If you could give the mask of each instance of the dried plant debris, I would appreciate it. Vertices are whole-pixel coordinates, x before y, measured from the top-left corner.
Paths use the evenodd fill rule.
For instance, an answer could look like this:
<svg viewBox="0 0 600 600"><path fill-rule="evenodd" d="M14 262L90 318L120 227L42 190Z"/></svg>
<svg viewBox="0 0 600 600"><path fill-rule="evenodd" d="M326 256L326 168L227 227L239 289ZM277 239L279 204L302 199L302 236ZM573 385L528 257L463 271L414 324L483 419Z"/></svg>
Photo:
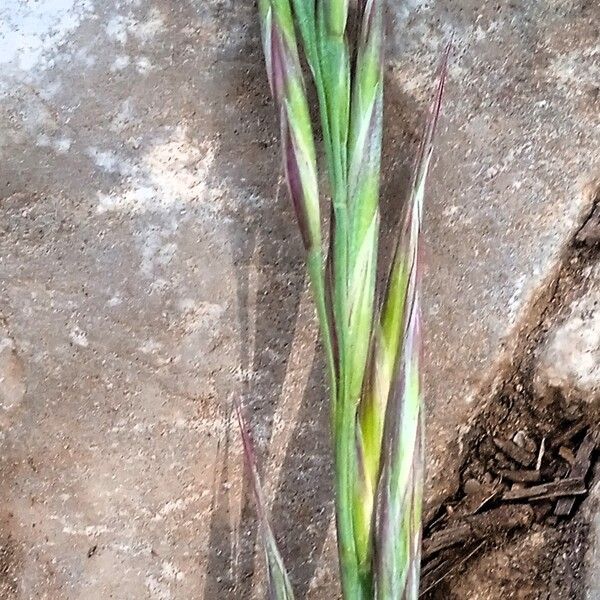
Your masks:
<svg viewBox="0 0 600 600"><path fill-rule="evenodd" d="M503 452L503 457L514 465L509 469L495 468L494 464L478 465L480 470L486 466L485 476L480 480L465 476L463 485L457 497L444 506L443 514L435 519L427 526L423 549L423 595L432 592L436 586L464 566L468 560L488 547L495 547L509 537L529 530L536 523L556 524L555 517L566 518L572 516L579 500L587 493L587 482L598 448L600 437L597 431L589 427L570 429L559 434L555 439L577 441L570 451L575 459L571 465L563 458L565 446L552 444L545 454L547 465L544 469L520 468L527 455L515 451L513 444L496 437L491 443L508 450L508 459ZM570 466L564 477L554 480L556 474L565 463ZM477 470L472 463L465 471L471 473ZM490 476L490 470L498 476L494 480ZM490 462L497 460L494 454Z"/></svg>
<svg viewBox="0 0 600 600"><path fill-rule="evenodd" d="M578 478L584 481L590 471L592 464L592 457L599 444L600 438L598 431L589 431L577 452L572 463L572 467L570 476L574 478ZM566 498L559 501L555 507L554 514L558 516L569 516L574 509L576 498Z"/></svg>
<svg viewBox="0 0 600 600"><path fill-rule="evenodd" d="M424 541L423 556L426 560L446 548L467 543L479 542L515 529L530 526L534 519L534 512L529 505L503 505L479 514L466 517L458 523L447 528L433 533L429 538Z"/></svg>
<svg viewBox="0 0 600 600"><path fill-rule="evenodd" d="M494 443L505 455L521 465L528 468L533 462L535 458L535 455L520 447L514 442L510 440L505 440L497 438L493 438Z"/></svg>

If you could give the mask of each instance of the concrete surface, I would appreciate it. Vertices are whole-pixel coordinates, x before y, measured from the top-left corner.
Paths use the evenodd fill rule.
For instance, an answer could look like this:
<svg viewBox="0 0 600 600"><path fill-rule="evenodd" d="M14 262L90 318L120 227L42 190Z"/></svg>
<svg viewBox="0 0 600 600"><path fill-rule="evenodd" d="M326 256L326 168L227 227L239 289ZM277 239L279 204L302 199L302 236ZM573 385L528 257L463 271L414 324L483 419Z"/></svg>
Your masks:
<svg viewBox="0 0 600 600"><path fill-rule="evenodd" d="M305 289L301 246L279 178L278 131L264 78L254 4L229 0L167 2L160 0L4 0L0 7L0 593L1 599L202 599L260 597L260 573L253 549L252 509L244 499L238 442L229 414L231 393L244 397L264 462L276 522L300 597L334 598L327 408L310 299ZM433 503L455 486L460 431L475 412L478 391L493 381L510 352L515 333L590 199L582 191L598 168L599 7L594 1L511 2L427 1L390 2L384 198L392 222L403 193L431 83L430 74L446 38L454 31L456 50L427 211L428 264L426 297L429 464L428 498Z"/></svg>

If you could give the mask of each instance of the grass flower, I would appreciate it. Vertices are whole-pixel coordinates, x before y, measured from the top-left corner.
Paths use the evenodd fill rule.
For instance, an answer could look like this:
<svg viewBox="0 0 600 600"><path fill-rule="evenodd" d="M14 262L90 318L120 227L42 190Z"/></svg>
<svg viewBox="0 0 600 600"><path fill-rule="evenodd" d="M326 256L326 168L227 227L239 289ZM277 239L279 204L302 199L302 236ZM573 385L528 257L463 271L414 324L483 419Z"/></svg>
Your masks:
<svg viewBox="0 0 600 600"><path fill-rule="evenodd" d="M414 170L388 278L379 296L377 292L380 217L379 206L383 122L384 0L259 0L263 45L271 91L280 116L284 172L306 254L307 268L315 301L329 376L335 472L336 527L342 592L345 600L417 600L419 584L424 431L421 384L421 264L419 255L425 186L446 78L447 48ZM290 599L293 593L270 527L249 437L238 406L247 461L253 478L273 599ZM330 207L329 249L325 253L321 205L324 195L319 189L316 145L298 48L302 47L316 92Z"/></svg>

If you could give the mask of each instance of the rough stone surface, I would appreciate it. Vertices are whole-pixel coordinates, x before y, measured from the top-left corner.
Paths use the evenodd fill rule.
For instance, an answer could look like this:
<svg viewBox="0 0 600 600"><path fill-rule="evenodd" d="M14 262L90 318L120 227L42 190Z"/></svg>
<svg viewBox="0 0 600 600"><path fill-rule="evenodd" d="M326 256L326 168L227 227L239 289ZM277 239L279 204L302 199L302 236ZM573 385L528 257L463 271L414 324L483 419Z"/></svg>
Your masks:
<svg viewBox="0 0 600 600"><path fill-rule="evenodd" d="M571 305L565 318L551 333L537 360L534 382L538 395L551 401L557 393L566 403L566 409L574 412L595 410L600 404L600 266L595 266L590 272L586 293Z"/></svg>
<svg viewBox="0 0 600 600"><path fill-rule="evenodd" d="M278 130L263 71L255 9L252 2L131 0L3 0L0 11L0 597L10 599L147 598L163 600L261 597L251 515L242 484L239 445L230 417L230 394L243 396L265 465L275 520L300 598L335 598L327 408L310 299L305 287L301 245L279 179ZM459 432L476 409L474 398L509 352L515 330L590 200L582 191L598 166L598 4L586 1L529 2L414 1L390 4L384 198L390 224L397 216L431 83L430 73L450 32L455 32L456 50L428 205L427 370L430 460L428 496L433 502L454 487Z"/></svg>
<svg viewBox="0 0 600 600"><path fill-rule="evenodd" d="M586 499L583 510L583 515L589 527L588 541L588 545L585 557L585 569L586 575L585 596L585 600L595 600L600 597L600 569L597 568L600 563L600 469L596 468L596 474L595 481L590 487L589 497Z"/></svg>

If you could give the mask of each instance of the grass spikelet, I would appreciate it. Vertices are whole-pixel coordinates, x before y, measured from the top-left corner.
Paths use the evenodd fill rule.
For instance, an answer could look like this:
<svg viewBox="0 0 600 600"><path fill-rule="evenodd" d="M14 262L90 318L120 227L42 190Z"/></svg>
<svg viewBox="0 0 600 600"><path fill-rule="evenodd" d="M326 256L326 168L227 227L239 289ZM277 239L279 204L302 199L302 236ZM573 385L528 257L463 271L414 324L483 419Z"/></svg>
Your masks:
<svg viewBox="0 0 600 600"><path fill-rule="evenodd" d="M421 267L419 256L425 187L444 88L449 47L445 53L434 98L418 154L389 275L380 298L377 293L376 276L379 268L380 188L383 128L384 0L259 0L265 61L272 94L280 116L284 172L306 254L306 262L317 311L329 375L335 476L336 525L342 594L346 600L417 600L419 583L424 432L421 384ZM301 46L315 86L323 145L330 217L329 250L323 250L321 203L325 196L319 186L316 148L300 59ZM268 568L282 581L285 594L291 592L271 531L265 524ZM264 506L255 465L258 512ZM245 426L238 410L242 431Z"/></svg>

